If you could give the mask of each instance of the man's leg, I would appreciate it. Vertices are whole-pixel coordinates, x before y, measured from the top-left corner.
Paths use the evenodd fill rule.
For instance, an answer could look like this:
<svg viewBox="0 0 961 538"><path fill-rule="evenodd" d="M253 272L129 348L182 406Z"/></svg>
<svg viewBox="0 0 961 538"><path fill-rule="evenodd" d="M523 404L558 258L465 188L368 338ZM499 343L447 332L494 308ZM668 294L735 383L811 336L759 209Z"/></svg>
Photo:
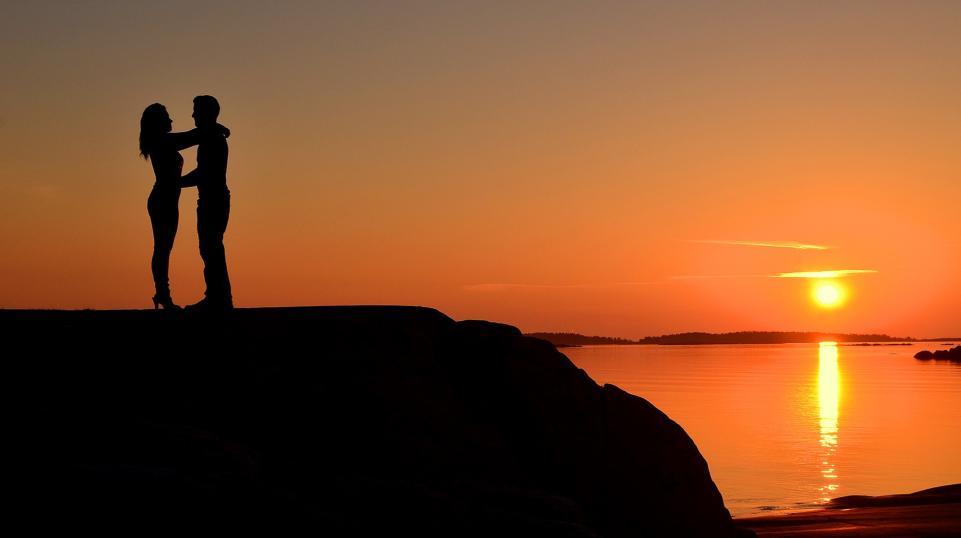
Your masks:
<svg viewBox="0 0 961 538"><path fill-rule="evenodd" d="M206 299L213 306L232 306L232 294L226 264L223 238L229 218L230 201L229 192L218 196L202 198L198 202L197 221L200 253L204 263L204 276L207 288L205 293Z"/></svg>

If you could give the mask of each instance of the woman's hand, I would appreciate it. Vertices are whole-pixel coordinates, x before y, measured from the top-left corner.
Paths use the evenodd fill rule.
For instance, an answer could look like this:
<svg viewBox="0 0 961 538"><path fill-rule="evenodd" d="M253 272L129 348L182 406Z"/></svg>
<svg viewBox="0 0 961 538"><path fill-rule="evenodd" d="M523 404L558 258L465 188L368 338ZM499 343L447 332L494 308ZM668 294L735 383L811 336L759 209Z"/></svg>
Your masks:
<svg viewBox="0 0 961 538"><path fill-rule="evenodd" d="M230 134L230 130L226 127L219 123L216 123L216 128L220 134L222 134L225 138L229 138Z"/></svg>

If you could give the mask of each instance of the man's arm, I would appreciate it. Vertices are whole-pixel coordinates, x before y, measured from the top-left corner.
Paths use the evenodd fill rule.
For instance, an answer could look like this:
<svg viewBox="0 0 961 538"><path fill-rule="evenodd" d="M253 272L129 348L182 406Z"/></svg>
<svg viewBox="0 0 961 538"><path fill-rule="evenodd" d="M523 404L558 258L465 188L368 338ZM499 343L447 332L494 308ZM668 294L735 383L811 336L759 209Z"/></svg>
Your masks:
<svg viewBox="0 0 961 538"><path fill-rule="evenodd" d="M184 175L180 179L180 188L186 188L193 187L197 186L200 181L202 181L202 174L198 168L195 169Z"/></svg>

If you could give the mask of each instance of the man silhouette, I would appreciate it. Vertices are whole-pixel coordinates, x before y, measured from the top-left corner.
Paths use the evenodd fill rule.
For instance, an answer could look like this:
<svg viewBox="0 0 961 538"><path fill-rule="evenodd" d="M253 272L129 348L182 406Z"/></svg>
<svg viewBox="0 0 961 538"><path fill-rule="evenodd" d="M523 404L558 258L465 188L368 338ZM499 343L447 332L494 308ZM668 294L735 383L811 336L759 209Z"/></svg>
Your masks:
<svg viewBox="0 0 961 538"><path fill-rule="evenodd" d="M198 190L197 225L200 252L204 265L204 277L206 285L205 297L197 303L187 306L187 310L200 311L223 311L233 309L231 288L227 271L223 238L228 222L230 206L230 194L226 182L226 172L228 156L228 146L225 136L203 136L198 144L196 168L182 177L181 187L197 186ZM214 132L221 106L213 96L203 95L194 98L192 116L197 127L209 133Z"/></svg>

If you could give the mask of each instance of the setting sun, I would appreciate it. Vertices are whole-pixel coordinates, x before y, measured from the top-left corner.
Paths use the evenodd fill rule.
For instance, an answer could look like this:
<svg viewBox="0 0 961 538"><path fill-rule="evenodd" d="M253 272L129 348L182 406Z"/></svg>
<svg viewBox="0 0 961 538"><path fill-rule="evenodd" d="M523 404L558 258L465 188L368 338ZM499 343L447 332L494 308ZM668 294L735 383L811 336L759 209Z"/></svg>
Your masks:
<svg viewBox="0 0 961 538"><path fill-rule="evenodd" d="M812 292L812 296L816 304L823 308L835 308L843 304L846 294L841 285L833 281L821 281L814 284Z"/></svg>

